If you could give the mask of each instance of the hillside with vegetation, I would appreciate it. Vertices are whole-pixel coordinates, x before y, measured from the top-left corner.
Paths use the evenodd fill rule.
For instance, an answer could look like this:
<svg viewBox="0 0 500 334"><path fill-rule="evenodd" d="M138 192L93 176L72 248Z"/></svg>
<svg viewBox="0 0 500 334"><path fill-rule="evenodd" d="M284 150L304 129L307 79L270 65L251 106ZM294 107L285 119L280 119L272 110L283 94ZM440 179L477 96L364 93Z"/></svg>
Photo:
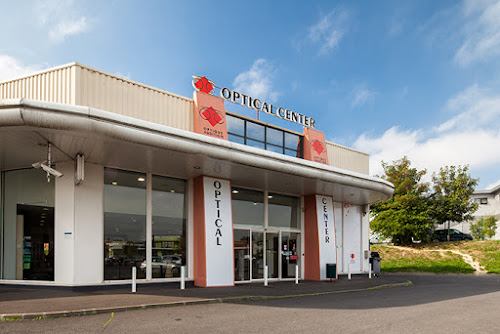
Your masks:
<svg viewBox="0 0 500 334"><path fill-rule="evenodd" d="M403 247L387 245L372 245L370 250L378 252L382 258L381 267L381 272L419 272L442 273L473 273L480 274L484 273L493 274L500 274L500 241L463 241L459 242L448 242L421 244L416 244Z"/></svg>

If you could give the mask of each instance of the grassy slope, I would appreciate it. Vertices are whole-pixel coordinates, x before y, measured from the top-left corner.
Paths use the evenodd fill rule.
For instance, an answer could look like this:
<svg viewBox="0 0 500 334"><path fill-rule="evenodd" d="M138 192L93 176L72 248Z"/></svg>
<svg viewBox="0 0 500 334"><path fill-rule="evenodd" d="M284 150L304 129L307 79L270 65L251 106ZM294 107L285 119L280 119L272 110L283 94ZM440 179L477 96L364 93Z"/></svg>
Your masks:
<svg viewBox="0 0 500 334"><path fill-rule="evenodd" d="M500 241L464 241L462 242L451 242L424 244L420 244L411 246L413 251L406 251L389 247L382 245L372 245L372 251L378 251L382 257L381 270L387 272L422 272L445 273L470 273L475 270L464 262L460 256L449 252L444 253L438 252L424 252L419 250L424 249L430 250L435 249L442 249L457 250L462 253L469 254L484 267L490 273L500 273Z"/></svg>

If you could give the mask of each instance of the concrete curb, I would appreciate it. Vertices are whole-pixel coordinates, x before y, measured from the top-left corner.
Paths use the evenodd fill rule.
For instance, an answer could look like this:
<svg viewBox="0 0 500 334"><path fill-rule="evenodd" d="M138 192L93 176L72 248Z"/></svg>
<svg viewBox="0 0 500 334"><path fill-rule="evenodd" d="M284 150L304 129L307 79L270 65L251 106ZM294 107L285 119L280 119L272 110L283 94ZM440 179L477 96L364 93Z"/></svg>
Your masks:
<svg viewBox="0 0 500 334"><path fill-rule="evenodd" d="M136 305L130 305L114 307L94 308L75 310L69 310L46 312L20 313L14 313L0 314L0 321L14 320L37 319L57 318L62 317L91 315L115 312L120 312L152 308L180 306L195 305L215 303L220 303L254 301L302 297L334 294L372 290L388 288L410 286L414 284L411 280L406 282L387 284L372 287L357 289L351 289L339 291L331 291L307 293L288 295L264 296L243 296L219 298L198 299L194 300L144 304Z"/></svg>

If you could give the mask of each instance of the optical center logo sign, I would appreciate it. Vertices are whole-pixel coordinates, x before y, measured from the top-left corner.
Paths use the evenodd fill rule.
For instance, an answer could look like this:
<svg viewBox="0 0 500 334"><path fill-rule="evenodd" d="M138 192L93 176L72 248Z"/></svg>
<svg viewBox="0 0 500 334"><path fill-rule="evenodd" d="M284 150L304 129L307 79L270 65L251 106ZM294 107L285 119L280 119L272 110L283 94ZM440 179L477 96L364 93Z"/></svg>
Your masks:
<svg viewBox="0 0 500 334"><path fill-rule="evenodd" d="M194 95L194 132L221 139L227 140L227 128L225 122L225 115L224 100L213 95L213 91L215 86L214 82L205 77L193 76L192 85L196 91Z"/></svg>
<svg viewBox="0 0 500 334"><path fill-rule="evenodd" d="M322 145L320 141L316 140L314 140L311 145L312 145L313 149L317 152L318 155L322 155L321 154L324 150L325 149L323 145Z"/></svg>
<svg viewBox="0 0 500 334"><path fill-rule="evenodd" d="M225 87L220 89L220 96L225 100L237 104L278 117L282 119L302 125L311 128L315 128L315 120L311 117L286 109L281 107L277 107L272 104L235 91L233 91ZM213 81L210 80L205 77L193 76L192 86L198 91L211 95L213 95L213 89L218 88ZM202 116L211 123L217 124L217 118L218 111L214 109L213 113L208 112Z"/></svg>

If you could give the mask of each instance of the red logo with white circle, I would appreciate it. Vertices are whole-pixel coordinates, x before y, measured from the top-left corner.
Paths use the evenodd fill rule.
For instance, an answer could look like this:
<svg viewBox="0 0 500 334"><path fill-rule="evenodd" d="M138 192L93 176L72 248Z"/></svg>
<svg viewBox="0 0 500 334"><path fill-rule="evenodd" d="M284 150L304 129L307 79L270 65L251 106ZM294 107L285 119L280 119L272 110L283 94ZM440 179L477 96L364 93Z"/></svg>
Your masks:
<svg viewBox="0 0 500 334"><path fill-rule="evenodd" d="M224 123L224 119L223 114L219 111L215 110L212 106L208 107L200 108L199 113L202 119L207 120L212 126L212 127L218 124L222 124Z"/></svg>
<svg viewBox="0 0 500 334"><path fill-rule="evenodd" d="M213 94L213 90L215 86L215 83L204 76L203 77L197 76L193 76L193 80L192 82L193 88L194 88L198 91L208 94L212 95Z"/></svg>
<svg viewBox="0 0 500 334"><path fill-rule="evenodd" d="M324 150L324 148L322 144L318 140L314 140L311 144L313 148L318 154L319 156Z"/></svg>

